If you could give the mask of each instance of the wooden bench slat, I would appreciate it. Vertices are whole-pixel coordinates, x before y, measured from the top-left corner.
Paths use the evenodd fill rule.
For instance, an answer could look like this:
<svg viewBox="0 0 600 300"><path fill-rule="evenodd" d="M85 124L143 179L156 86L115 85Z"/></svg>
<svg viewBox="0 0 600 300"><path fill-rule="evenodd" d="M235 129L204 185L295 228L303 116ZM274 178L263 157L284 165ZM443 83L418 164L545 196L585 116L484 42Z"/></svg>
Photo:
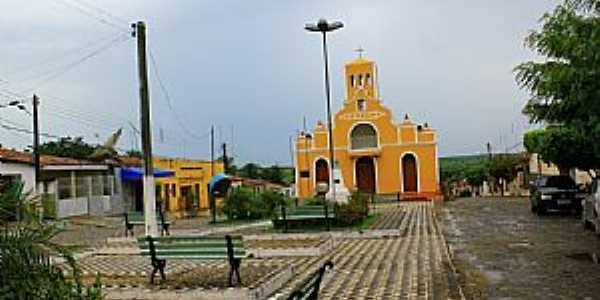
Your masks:
<svg viewBox="0 0 600 300"><path fill-rule="evenodd" d="M227 249L225 248L173 248L167 249L155 248L156 253L211 253L227 253ZM142 252L150 252L150 249L141 249ZM242 250L234 250L234 252L241 253L245 252Z"/></svg>
<svg viewBox="0 0 600 300"><path fill-rule="evenodd" d="M155 245L155 249L159 250L168 249L194 249L198 248L217 249L227 249L227 246L222 244L188 244L184 245L178 244L163 244L159 245ZM148 244L141 244L140 243L139 248L144 249L148 249L150 248ZM235 248L239 247L243 247L243 244L232 244Z"/></svg>
<svg viewBox="0 0 600 300"><path fill-rule="evenodd" d="M167 236L163 237L156 237L152 240L159 243L163 242L167 242L171 241L175 242L190 241L206 241L204 240L221 241L222 243L226 243L222 237L197 236ZM241 241L243 240L241 236L237 236L239 237L232 237L232 242ZM140 237L139 236L138 241L146 241L146 237Z"/></svg>

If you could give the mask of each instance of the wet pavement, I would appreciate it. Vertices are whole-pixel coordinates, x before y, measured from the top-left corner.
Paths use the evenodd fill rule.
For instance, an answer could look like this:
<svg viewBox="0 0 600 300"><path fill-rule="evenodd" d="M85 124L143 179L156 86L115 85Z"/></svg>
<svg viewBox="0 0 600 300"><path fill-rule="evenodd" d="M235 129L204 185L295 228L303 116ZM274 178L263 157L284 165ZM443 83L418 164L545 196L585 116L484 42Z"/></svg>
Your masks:
<svg viewBox="0 0 600 300"><path fill-rule="evenodd" d="M570 214L552 213L540 217L530 212L528 198L468 198L445 203L440 216L447 241L454 253L454 263L459 270L461 283L468 299L600 299L600 265L592 263L592 254L600 251L600 240L591 231L585 231L578 218Z"/></svg>

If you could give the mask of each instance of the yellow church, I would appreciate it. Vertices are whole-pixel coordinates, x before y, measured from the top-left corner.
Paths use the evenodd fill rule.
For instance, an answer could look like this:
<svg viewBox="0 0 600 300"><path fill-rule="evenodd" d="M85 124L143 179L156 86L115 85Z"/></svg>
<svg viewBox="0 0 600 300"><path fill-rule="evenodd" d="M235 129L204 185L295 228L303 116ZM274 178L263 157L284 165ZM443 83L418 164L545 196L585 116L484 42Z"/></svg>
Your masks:
<svg viewBox="0 0 600 300"><path fill-rule="evenodd" d="M417 124L406 114L399 123L395 122L391 111L382 104L379 95L377 66L374 62L361 57L346 64L345 71L346 99L341 109L335 115L333 121L333 135L335 168L341 170L342 180L348 190L381 195L399 195L404 199L430 199L439 194L439 171L436 132L427 123ZM296 138L296 193L301 198L311 197L315 195L315 188L318 182L330 182L329 166L328 129L319 121L312 132L303 132Z"/></svg>

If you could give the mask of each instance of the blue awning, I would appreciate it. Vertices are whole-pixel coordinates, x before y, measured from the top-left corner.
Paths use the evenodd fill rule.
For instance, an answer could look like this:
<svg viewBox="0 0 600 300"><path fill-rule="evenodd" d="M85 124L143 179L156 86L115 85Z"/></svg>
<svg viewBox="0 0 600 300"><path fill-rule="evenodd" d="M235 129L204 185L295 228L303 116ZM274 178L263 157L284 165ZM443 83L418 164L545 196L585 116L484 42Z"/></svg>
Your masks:
<svg viewBox="0 0 600 300"><path fill-rule="evenodd" d="M121 168L121 179L124 181L140 181L143 179L144 171L142 168L132 167L127 168ZM155 178L173 177L175 174L173 171L154 168L153 174Z"/></svg>
<svg viewBox="0 0 600 300"><path fill-rule="evenodd" d="M228 188L231 181L229 176L223 173L219 173L219 174L214 175L209 182L209 192L214 195L215 193L220 194L225 192Z"/></svg>

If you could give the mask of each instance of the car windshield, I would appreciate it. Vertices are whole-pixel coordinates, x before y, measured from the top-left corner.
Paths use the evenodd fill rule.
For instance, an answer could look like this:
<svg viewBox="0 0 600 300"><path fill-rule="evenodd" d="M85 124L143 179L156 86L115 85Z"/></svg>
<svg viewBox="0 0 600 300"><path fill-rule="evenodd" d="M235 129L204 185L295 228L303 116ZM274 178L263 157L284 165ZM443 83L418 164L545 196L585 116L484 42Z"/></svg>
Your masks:
<svg viewBox="0 0 600 300"><path fill-rule="evenodd" d="M541 185L545 187L553 187L567 189L575 188L575 182L568 176L551 176L553 177L549 177L544 180L542 180Z"/></svg>

